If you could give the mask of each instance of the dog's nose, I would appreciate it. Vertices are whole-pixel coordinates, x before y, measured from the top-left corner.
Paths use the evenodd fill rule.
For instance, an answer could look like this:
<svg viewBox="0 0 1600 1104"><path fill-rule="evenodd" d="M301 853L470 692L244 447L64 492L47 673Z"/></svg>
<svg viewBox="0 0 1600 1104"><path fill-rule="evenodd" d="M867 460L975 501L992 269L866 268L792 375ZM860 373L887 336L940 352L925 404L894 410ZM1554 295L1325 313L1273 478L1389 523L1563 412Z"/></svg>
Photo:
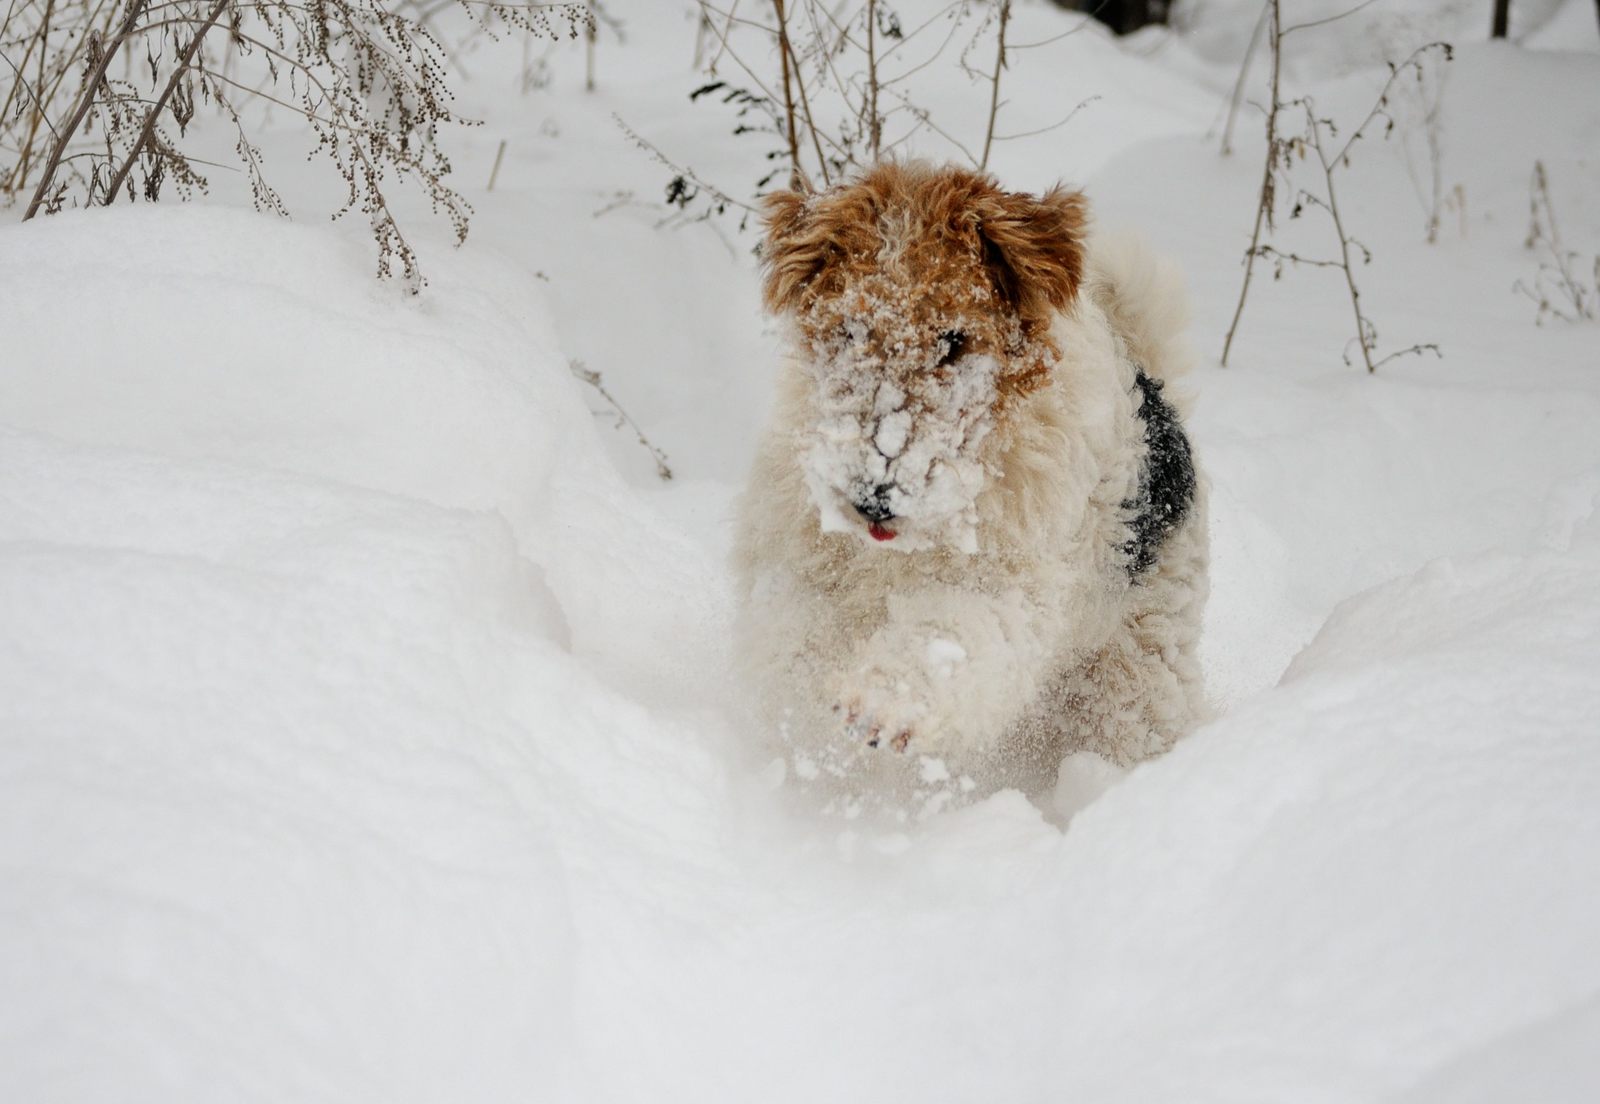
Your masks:
<svg viewBox="0 0 1600 1104"><path fill-rule="evenodd" d="M870 495L861 497L853 502L854 509L867 521L880 524L893 519L895 515L888 505L889 484L881 484L873 488Z"/></svg>

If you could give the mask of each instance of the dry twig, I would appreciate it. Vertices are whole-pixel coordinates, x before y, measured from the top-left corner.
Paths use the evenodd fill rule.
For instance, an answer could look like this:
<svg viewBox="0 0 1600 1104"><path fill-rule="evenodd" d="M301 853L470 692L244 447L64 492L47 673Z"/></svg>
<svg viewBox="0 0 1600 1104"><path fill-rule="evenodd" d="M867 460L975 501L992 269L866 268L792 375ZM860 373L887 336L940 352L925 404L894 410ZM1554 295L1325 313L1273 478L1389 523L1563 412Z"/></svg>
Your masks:
<svg viewBox="0 0 1600 1104"><path fill-rule="evenodd" d="M1280 97L1281 19L1279 0L1268 0L1270 53L1270 105L1266 113L1266 152L1262 180L1250 246L1245 255L1245 270L1238 303L1226 337L1220 363L1226 367L1234 338L1242 316L1253 272L1255 258L1260 255L1262 229L1264 224L1271 228L1273 216L1275 170L1281 154L1277 133L1278 117L1283 105Z"/></svg>
<svg viewBox="0 0 1600 1104"><path fill-rule="evenodd" d="M0 117L0 204L29 197L23 220L68 206L158 199L170 183L184 197L209 185L184 145L200 105L211 104L237 135L235 148L258 208L285 215L288 209L265 177L245 103L281 107L301 117L315 142L312 153L326 158L346 183L346 198L334 217L357 211L366 216L377 244L379 275L400 274L413 292L422 286L417 257L390 209L389 190L395 179L413 183L451 222L458 240L465 238L471 208L447 181L452 166L437 141L441 126L473 124L455 112L446 78L450 55L426 25L438 8L392 5L383 0L12 0L0 37L0 55L16 48L35 75L28 80L18 65ZM448 0L486 30L492 20L535 37L574 37L587 25L591 3L526 3L495 0ZM35 158L37 136L48 131L52 139L48 156ZM133 80L147 73L153 100Z"/></svg>
<svg viewBox="0 0 1600 1104"><path fill-rule="evenodd" d="M582 360L569 360L570 370L575 377L595 390L610 407L617 420L616 425L619 429L625 425L633 431L638 441L651 455L655 462L658 476L662 481L670 481L673 477L666 455L649 440L642 430L604 385L600 373L587 368Z"/></svg>
<svg viewBox="0 0 1600 1104"><path fill-rule="evenodd" d="M1524 247L1543 252L1544 256L1531 283L1518 278L1512 287L1537 305L1536 323L1542 325L1547 316L1571 323L1600 317L1600 254L1593 256L1588 276L1581 275L1581 255L1564 247L1549 194L1546 171L1541 161L1536 161L1530 183L1530 225Z"/></svg>
<svg viewBox="0 0 1600 1104"><path fill-rule="evenodd" d="M1221 362L1225 367L1246 301L1257 258L1272 258L1276 263L1275 276L1281 277L1284 264L1338 268L1344 277L1355 325L1355 337L1345 346L1344 357L1348 364L1350 344L1358 347L1368 374L1396 357L1426 351L1441 354L1438 345L1423 342L1375 360L1378 330L1362 307L1353 258L1358 251L1362 265L1371 263L1371 252L1350 234L1338 204L1336 173L1349 164L1352 148L1379 119L1384 122L1386 136L1396 125L1388 110L1389 98L1397 81L1406 73L1422 79L1424 57L1437 50L1447 62L1451 56L1451 46L1437 41L1417 48L1399 65L1390 64L1390 74L1368 114L1336 150L1331 144L1338 131L1334 120L1319 116L1310 97L1284 101L1280 88L1282 43L1285 35L1333 21L1329 18L1282 28L1280 0L1269 0L1268 38L1272 65L1270 84L1271 100L1266 112L1267 150L1251 243L1245 254L1245 271L1236 310L1225 339ZM1290 186L1296 162L1305 158L1312 154L1322 176L1320 193L1297 187L1289 218L1296 219L1308 208L1320 208L1328 214L1339 249L1337 260L1313 259L1284 251L1263 240L1262 231L1273 232L1280 181ZM1286 135L1279 126L1283 111L1299 108L1304 118L1303 129ZM1365 6L1365 2L1342 14L1347 15Z"/></svg>
<svg viewBox="0 0 1600 1104"><path fill-rule="evenodd" d="M1011 13L1011 0L998 0L998 23L995 59L991 79L991 92L988 118L983 149L979 164L980 169L987 168L990 152L994 138L995 127L1000 101L1001 74L1006 62L1006 35Z"/></svg>

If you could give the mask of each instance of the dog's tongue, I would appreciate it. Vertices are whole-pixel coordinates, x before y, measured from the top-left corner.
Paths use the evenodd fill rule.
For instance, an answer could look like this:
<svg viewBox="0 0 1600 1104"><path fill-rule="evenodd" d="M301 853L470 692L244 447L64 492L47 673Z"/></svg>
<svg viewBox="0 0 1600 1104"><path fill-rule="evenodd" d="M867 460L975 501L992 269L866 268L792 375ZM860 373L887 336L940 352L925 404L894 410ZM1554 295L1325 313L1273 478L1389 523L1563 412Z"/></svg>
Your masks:
<svg viewBox="0 0 1600 1104"><path fill-rule="evenodd" d="M896 536L895 532L886 528L875 522L870 522L868 526L869 533L873 539L879 542L893 540Z"/></svg>

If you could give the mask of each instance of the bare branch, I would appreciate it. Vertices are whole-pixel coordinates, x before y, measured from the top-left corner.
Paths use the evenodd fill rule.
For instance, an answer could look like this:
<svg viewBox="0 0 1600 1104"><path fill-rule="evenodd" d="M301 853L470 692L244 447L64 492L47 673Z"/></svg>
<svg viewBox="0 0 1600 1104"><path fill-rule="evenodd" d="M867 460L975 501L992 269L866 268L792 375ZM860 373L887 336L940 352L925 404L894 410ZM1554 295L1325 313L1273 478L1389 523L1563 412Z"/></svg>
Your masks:
<svg viewBox="0 0 1600 1104"><path fill-rule="evenodd" d="M991 81L991 94L988 121L982 155L979 160L979 169L986 169L994 137L995 125L1000 102L999 98L1001 73L1006 63L1006 34L1011 12L1011 0L998 0L998 27L995 59Z"/></svg>
<svg viewBox="0 0 1600 1104"><path fill-rule="evenodd" d="M1267 0L1264 4L1241 63L1240 70L1230 97L1230 104L1223 132L1220 152L1224 156L1231 155L1233 129L1254 56L1272 11L1271 0Z"/></svg>
<svg viewBox="0 0 1600 1104"><path fill-rule="evenodd" d="M1006 135L994 135L993 141L998 142L1015 140L1045 133L1061 128L1070 122L1080 111L1102 99L1099 94L1094 94L1081 101L1065 116L1056 122L1040 128Z"/></svg>
<svg viewBox="0 0 1600 1104"><path fill-rule="evenodd" d="M703 179L690 168L679 165L668 158L654 145L637 133L619 116L619 115L612 113L612 119L634 144L649 154L659 163L693 182L697 186L712 194L721 202L753 214L757 213L756 208L734 198Z"/></svg>
<svg viewBox="0 0 1600 1104"><path fill-rule="evenodd" d="M1220 363L1226 368L1232 344L1241 319L1254 269L1254 260L1260 255L1261 233L1264 224L1270 226L1274 199L1274 171L1279 152L1277 134L1278 117L1282 106L1280 94L1281 20L1279 0L1268 0L1270 14L1269 31L1271 42L1270 105L1266 113L1266 129L1267 147L1251 242L1245 256L1245 272L1235 313L1226 335Z"/></svg>
<svg viewBox="0 0 1600 1104"><path fill-rule="evenodd" d="M649 440L642 430L604 385L600 373L587 368L582 360L570 360L569 364L572 374L581 381L594 389L612 409L617 417L619 429L624 424L632 429L638 441L651 455L655 462L658 476L664 482L673 479L673 472L668 464L666 455Z"/></svg>
<svg viewBox="0 0 1600 1104"><path fill-rule="evenodd" d="M787 24L784 0L773 0L778 22L778 27L785 121L785 134L790 160L790 188L797 189L803 188L805 177L800 162L794 100L792 89L791 54L787 44Z"/></svg>
<svg viewBox="0 0 1600 1104"><path fill-rule="evenodd" d="M869 148L872 159L875 163L880 157L882 129L882 118L878 109L879 83L875 42L877 11L877 0L867 0L866 12L868 73L867 78L867 130L869 137Z"/></svg>
<svg viewBox="0 0 1600 1104"><path fill-rule="evenodd" d="M1294 25L1284 28L1278 36L1280 40L1292 33L1336 22L1356 13L1377 2L1377 0L1362 0L1362 2L1347 10L1335 15Z"/></svg>
<svg viewBox="0 0 1600 1104"><path fill-rule="evenodd" d="M1378 117L1393 122L1386 111L1387 98L1400 73L1413 70L1420 74L1425 53L1440 48L1449 61L1450 46L1432 42L1416 50L1398 65L1390 65L1391 74L1368 113L1336 151L1331 152L1327 141L1337 133L1333 120L1319 117L1310 97L1284 101L1279 88L1283 39L1290 30L1306 29L1333 20L1323 20L1288 28L1282 28L1280 0L1268 0L1269 40L1272 64L1270 104L1266 110L1267 149L1251 244L1245 255L1246 269L1235 314L1225 339L1221 362L1225 367L1243 310L1257 257L1275 260L1275 278L1282 275L1284 264L1339 269L1345 280L1356 334L1346 346L1345 359L1349 362L1349 345L1356 345L1369 375L1398 355L1429 349L1438 354L1437 345L1418 345L1375 361L1377 329L1362 308L1355 277L1353 255L1359 253L1362 265L1372 262L1371 252L1347 230L1337 199L1336 172L1348 164L1350 149ZM1295 160L1311 153L1322 175L1322 194L1298 187L1290 218L1298 218L1306 206L1320 208L1328 213L1339 248L1338 260L1307 258L1261 241L1262 228L1273 231L1278 172L1288 184ZM1290 108L1299 108L1304 116L1304 131L1286 138L1279 135L1281 113Z"/></svg>
<svg viewBox="0 0 1600 1104"><path fill-rule="evenodd" d="M187 72L205 36L215 24L231 0L216 0L204 23L194 33L174 67L162 94L148 112L144 124L131 150L109 185L104 201L107 206L114 202L125 179L153 134L158 116L171 98L180 80Z"/></svg>
<svg viewBox="0 0 1600 1104"><path fill-rule="evenodd" d="M116 38L107 46L100 48L98 65L87 80L71 118L61 131L44 169L41 179L23 219L27 221L34 217L49 191L54 175L68 143L77 131L99 92L107 70L123 43L134 33L146 0L129 0L128 8Z"/></svg>
<svg viewBox="0 0 1600 1104"><path fill-rule="evenodd" d="M1008 49L1015 51L1033 49L1043 47L1076 35L1095 22L1095 17L1106 7L1110 0L1101 0L1092 9L1085 13L1082 19L1074 26L1066 31L1037 41L1011 45Z"/></svg>
<svg viewBox="0 0 1600 1104"><path fill-rule="evenodd" d="M1536 161L1530 184L1530 229L1524 246L1531 250L1543 249L1546 255L1530 284L1518 278L1512 287L1537 305L1536 324L1542 325L1547 316L1568 322L1600 317L1600 253L1593 258L1590 277L1581 277L1575 269L1581 262L1580 255L1565 248L1559 231L1542 161Z"/></svg>

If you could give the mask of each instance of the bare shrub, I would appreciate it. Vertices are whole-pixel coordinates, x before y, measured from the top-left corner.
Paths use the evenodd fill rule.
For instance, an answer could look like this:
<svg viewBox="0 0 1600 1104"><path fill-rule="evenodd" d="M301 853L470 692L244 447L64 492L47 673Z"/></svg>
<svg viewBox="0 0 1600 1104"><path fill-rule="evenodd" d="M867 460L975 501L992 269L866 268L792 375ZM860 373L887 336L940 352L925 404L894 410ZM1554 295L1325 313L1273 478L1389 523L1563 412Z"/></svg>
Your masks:
<svg viewBox="0 0 1600 1104"><path fill-rule="evenodd" d="M1541 161L1536 161L1530 183L1530 224L1524 247L1541 255L1539 267L1531 281L1517 280L1512 287L1537 305L1536 323L1542 325L1547 317L1570 322L1600 318L1600 253L1590 259L1587 273L1582 255L1564 247L1549 194L1546 171Z"/></svg>
<svg viewBox="0 0 1600 1104"><path fill-rule="evenodd" d="M368 218L378 249L378 273L401 275L413 291L422 285L416 255L393 216L385 187L396 180L418 187L463 240L472 208L446 181L452 166L437 141L440 126L472 124L452 110L444 49L425 23L431 13L367 0L14 0L0 32L0 50L12 64L14 80L0 111L0 204L27 202L24 220L67 207L158 199L170 185L182 198L207 188L206 166L183 148L198 109L211 107L234 134L234 147L258 208L287 215L287 206L267 177L247 111L250 105L277 105L303 120L314 143L312 155L324 158L346 182L346 197L334 217L357 211ZM470 18L487 27L489 19L540 38L575 37L589 20L582 3L533 4L455 0Z"/></svg>
<svg viewBox="0 0 1600 1104"><path fill-rule="evenodd" d="M691 98L730 110L735 134L764 138L766 168L754 185L757 194L780 182L803 191L826 186L895 153L920 134L938 135L975 167L985 168L996 144L1028 137L1066 125L1083 103L1048 126L1018 133L1003 133L1004 75L1017 51L1045 46L1083 28L1092 20L1085 15L1064 33L1038 42L1014 42L1011 37L1012 0L952 0L916 24L906 24L887 0L698 0L701 14L695 54L708 79ZM912 78L939 65L980 88L988 106L984 131L963 142L909 91ZM727 209L729 189L713 189L689 173L677 172L671 185L681 197L685 181ZM652 145L651 154L667 161Z"/></svg>
<svg viewBox="0 0 1600 1104"><path fill-rule="evenodd" d="M1444 70L1418 67L1416 81L1401 82L1397 88L1408 107L1406 125L1398 128L1406 170L1424 217L1424 234L1428 245L1437 244L1443 215L1451 196L1445 191L1443 173L1443 116Z"/></svg>
<svg viewBox="0 0 1600 1104"><path fill-rule="evenodd" d="M1267 38L1270 60L1270 103L1265 110L1266 154L1251 240L1245 255L1245 270L1235 314L1226 335L1220 363L1225 367L1244 309L1257 259L1272 258L1275 278L1281 278L1286 264L1339 269L1348 292L1356 332L1343 351L1344 362L1351 363L1350 346L1356 346L1368 374L1399 356L1427 351L1440 355L1438 344L1418 343L1376 359L1378 329L1363 308L1356 278L1356 257L1363 266L1371 263L1373 253L1351 233L1337 201L1337 174L1349 166L1353 147L1381 120L1385 138L1395 129L1395 120L1388 110L1390 97L1398 81L1407 74L1422 82L1426 58L1437 53L1446 62L1453 56L1450 45L1438 41L1418 48L1399 64L1390 63L1390 75L1369 112L1340 145L1337 121L1319 114L1310 97L1285 99L1281 90L1282 43L1288 35L1312 29L1332 20L1319 20L1283 27L1279 0L1268 0ZM1313 208L1326 213L1338 247L1337 257L1315 258L1281 250L1263 236L1274 233L1281 194L1293 197L1288 216L1294 220ZM1296 165L1310 158L1321 179L1307 188L1296 183ZM1286 128L1283 124L1291 119L1299 125Z"/></svg>

